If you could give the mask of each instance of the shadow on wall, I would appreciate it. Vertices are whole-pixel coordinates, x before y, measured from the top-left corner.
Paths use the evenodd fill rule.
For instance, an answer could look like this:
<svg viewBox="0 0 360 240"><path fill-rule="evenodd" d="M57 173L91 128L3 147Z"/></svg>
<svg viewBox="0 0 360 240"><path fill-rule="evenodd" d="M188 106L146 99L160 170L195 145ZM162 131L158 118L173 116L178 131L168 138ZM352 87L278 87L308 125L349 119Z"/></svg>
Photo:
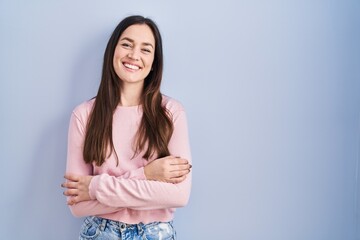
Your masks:
<svg viewBox="0 0 360 240"><path fill-rule="evenodd" d="M65 171L66 151L66 145L68 118L66 114L63 118L45 126L33 158L32 177L28 184L28 193L24 196L29 199L22 202L27 202L27 206L21 206L25 207L24 212L25 219L23 219L26 224L23 228L22 233L31 233L31 239L74 239L75 236L70 233L79 232L79 220L73 219L65 201L63 194L63 189L59 186L63 181L63 176Z"/></svg>
<svg viewBox="0 0 360 240"><path fill-rule="evenodd" d="M63 100L69 102L66 106L66 112L61 113L61 118L51 122L47 125L43 127L43 131L40 135L40 139L35 150L32 159L33 166L31 176L28 183L27 191L24 195L26 199L19 202L27 202L26 206L22 205L24 217L21 221L28 224L23 225L20 233L25 235L17 238L36 239L77 239L82 220L72 216L70 211L66 204L66 200L60 185L64 180L64 176L66 165L68 124L70 119L71 112L75 106L86 100L92 98L96 93L99 82L102 64L102 58L108 35L104 32L92 41L84 43L72 72L72 77L69 81L70 90L68 96L64 96Z"/></svg>
<svg viewBox="0 0 360 240"><path fill-rule="evenodd" d="M356 235L356 239L360 239L360 183L359 185L360 177L360 117L358 117L358 122L357 147L357 151L356 168L356 172L355 197L355 213Z"/></svg>

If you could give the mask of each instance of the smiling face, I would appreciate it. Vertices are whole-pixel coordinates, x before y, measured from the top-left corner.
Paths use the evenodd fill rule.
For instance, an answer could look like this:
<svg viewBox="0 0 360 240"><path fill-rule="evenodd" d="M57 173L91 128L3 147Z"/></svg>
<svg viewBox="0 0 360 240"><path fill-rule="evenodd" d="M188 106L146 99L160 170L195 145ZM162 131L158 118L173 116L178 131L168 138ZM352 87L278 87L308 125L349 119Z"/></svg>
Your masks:
<svg viewBox="0 0 360 240"><path fill-rule="evenodd" d="M154 36L149 26L145 24L138 24L130 26L122 33L120 37L114 53L113 64L115 72L123 83L124 84L139 84L143 85L144 80L151 70L154 59L155 47L155 41Z"/></svg>

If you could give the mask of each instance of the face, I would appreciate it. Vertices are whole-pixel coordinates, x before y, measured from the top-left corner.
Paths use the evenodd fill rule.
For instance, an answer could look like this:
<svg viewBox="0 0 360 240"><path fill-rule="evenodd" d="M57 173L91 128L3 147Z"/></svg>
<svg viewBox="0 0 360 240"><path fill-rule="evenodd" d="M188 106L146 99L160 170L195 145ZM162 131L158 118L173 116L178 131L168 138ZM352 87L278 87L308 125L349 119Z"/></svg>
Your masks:
<svg viewBox="0 0 360 240"><path fill-rule="evenodd" d="M137 24L130 26L124 31L120 37L117 45L115 49L113 61L114 69L119 78L123 81L123 84L143 84L144 80L151 70L154 59L155 47L155 41L154 36L150 28L145 24Z"/></svg>

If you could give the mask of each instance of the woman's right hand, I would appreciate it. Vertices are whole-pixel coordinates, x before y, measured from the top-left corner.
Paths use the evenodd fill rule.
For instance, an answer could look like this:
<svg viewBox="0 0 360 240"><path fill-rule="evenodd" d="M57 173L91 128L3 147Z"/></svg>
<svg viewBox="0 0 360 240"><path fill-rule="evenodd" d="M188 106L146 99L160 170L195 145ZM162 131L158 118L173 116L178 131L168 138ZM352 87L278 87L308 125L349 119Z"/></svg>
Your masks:
<svg viewBox="0 0 360 240"><path fill-rule="evenodd" d="M165 182L172 183L179 183L184 181L192 166L191 166L187 160L179 157L169 156L154 160L148 164L144 168L144 172L147 180L152 180Z"/></svg>

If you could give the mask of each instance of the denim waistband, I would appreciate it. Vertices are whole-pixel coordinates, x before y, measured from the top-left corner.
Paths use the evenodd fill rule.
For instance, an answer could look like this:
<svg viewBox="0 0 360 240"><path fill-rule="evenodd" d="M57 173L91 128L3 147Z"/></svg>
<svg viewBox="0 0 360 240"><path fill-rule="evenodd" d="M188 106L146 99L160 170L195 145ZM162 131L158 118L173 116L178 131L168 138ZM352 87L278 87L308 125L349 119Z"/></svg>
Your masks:
<svg viewBox="0 0 360 240"><path fill-rule="evenodd" d="M90 224L94 223L98 225L99 225L100 232L101 231L105 231L105 228L111 229L115 232L135 231L137 234L141 235L148 230L149 230L155 227L160 227L161 229L161 225L164 224L164 228L169 227L167 226L171 225L171 228L174 232L173 225L173 221L165 222L153 222L145 224L144 223L130 224L118 221L103 218L94 216L90 216L85 219L85 224Z"/></svg>

